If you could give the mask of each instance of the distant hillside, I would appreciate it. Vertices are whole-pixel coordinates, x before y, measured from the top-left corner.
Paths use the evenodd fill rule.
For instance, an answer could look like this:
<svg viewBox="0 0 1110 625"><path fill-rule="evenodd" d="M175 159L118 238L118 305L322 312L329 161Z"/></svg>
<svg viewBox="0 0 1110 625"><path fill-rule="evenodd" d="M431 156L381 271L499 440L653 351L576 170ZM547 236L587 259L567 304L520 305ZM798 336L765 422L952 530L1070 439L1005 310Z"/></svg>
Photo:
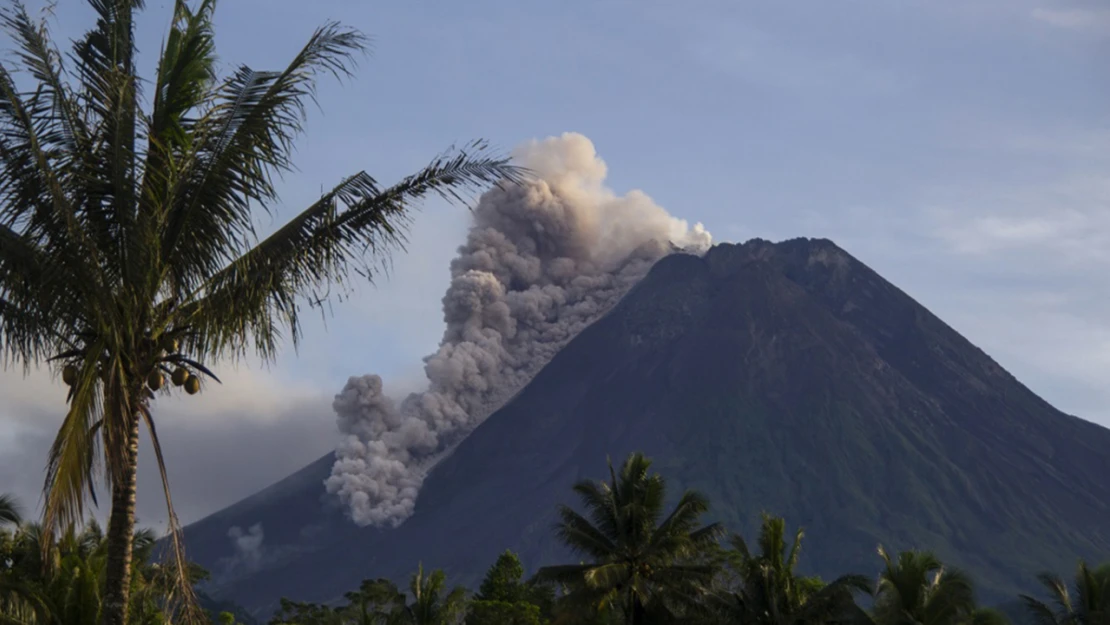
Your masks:
<svg viewBox="0 0 1110 625"><path fill-rule="evenodd" d="M323 499L330 455L272 487L187 528L190 555L218 574L212 593L267 615L281 595L316 601L336 598L366 577L406 578L419 561L448 570L459 582L474 583L499 552L511 547L530 569L568 557L551 532L556 502L572 502L569 486L579 478L603 476L606 455L619 459L632 450L644 450L675 489L699 488L712 499L715 517L737 530L751 531L762 509L807 528L805 567L828 578L846 572L877 573L877 544L893 549L925 547L975 575L987 600L1009 601L1016 592L1034 590L1034 575L1047 568L1070 574L1078 557L1110 558L1110 431L1054 409L918 303L829 241L799 239L776 244L760 240L715 246L704 258L680 254L665 257L608 315L582 332L513 400L485 422L429 476L413 517L396 530L358 529ZM256 560L234 560L228 528L262 523L266 539Z"/></svg>

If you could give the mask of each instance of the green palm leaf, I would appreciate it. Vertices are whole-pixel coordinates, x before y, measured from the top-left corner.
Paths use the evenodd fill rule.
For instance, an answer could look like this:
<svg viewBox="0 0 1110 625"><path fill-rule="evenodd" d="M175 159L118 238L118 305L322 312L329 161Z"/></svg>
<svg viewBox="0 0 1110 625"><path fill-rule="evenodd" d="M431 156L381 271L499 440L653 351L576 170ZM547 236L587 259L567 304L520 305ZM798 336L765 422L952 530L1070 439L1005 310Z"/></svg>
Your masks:
<svg viewBox="0 0 1110 625"><path fill-rule="evenodd" d="M568 592L563 602L579 616L582 610L591 611L595 616L611 608L620 609L628 619L637 622L650 610L670 618L691 613L703 588L713 576L715 567L697 561L721 534L719 525L698 526L700 518L708 509L707 499L695 492L685 492L674 509L664 516L665 482L661 477L650 473L650 461L641 454L631 454L617 473L610 462L610 480L609 484L586 481L573 486L587 513L581 514L566 506L559 507L560 521L555 528L560 539L574 550L591 558L591 563L545 567L536 572L535 581L561 584Z"/></svg>
<svg viewBox="0 0 1110 625"><path fill-rule="evenodd" d="M6 524L17 525L21 523L22 519L22 511L21 507L12 495L4 494L0 494L0 524Z"/></svg>

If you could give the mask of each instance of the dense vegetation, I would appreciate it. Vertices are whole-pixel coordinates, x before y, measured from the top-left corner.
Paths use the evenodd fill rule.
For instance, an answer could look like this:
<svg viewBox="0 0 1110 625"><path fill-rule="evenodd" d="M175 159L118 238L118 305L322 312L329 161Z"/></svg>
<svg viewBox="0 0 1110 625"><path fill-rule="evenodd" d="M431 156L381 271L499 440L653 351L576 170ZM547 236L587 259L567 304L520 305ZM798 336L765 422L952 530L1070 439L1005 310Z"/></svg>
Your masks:
<svg viewBox="0 0 1110 625"><path fill-rule="evenodd" d="M892 554L878 547L876 579L850 573L829 582L798 571L804 532L788 533L785 520L765 515L754 544L716 524L701 525L710 503L696 491L685 491L668 510L664 477L650 471L650 460L634 453L604 481L582 481L574 486L582 507L560 506L557 536L582 556L581 562L542 568L529 578L516 555L505 551L490 568L476 593L448 585L446 573L418 566L406 589L387 579L367 579L335 606L284 600L269 625L599 625L740 624L763 625L994 625L1008 622L1002 612L977 604L973 581L962 571L946 566L926 550ZM81 530L71 527L45 551L40 526L23 522L12 500L0 497L0 522L9 526L0 531L0 624L59 625L95 623L102 608L105 542L99 527L91 521ZM1081 561L1071 583L1049 573L1041 573L1042 595L1020 597L1026 619L1036 625L1110 625L1110 562L1094 569ZM129 614L133 623L153 624L173 622L162 609L174 587L151 556L152 535L142 531L135 534L139 566L132 581ZM250 620L225 611L211 614L214 623L248 625ZM206 572L192 566L193 583L202 582Z"/></svg>

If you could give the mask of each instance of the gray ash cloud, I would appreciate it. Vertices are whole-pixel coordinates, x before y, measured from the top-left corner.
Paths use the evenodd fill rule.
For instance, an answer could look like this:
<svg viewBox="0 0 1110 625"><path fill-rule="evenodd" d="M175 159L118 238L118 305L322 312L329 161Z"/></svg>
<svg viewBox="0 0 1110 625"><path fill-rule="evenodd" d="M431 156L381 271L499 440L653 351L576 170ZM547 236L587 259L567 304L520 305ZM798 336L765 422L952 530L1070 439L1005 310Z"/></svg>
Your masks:
<svg viewBox="0 0 1110 625"><path fill-rule="evenodd" d="M342 437L327 488L347 505L352 519L360 525L398 525L411 515L423 480L432 466L531 379L571 338L610 309L663 256L678 248L702 254L710 245L711 237L699 223L693 226L671 216L639 190L619 197L604 185L607 169L587 137L571 133L521 145L513 156L536 173L536 179L523 185L491 190L480 198L466 242L450 265L452 281L442 300L446 327L439 349L424 359L428 389L408 396L398 405L386 393L378 375L351 377L333 403Z"/></svg>

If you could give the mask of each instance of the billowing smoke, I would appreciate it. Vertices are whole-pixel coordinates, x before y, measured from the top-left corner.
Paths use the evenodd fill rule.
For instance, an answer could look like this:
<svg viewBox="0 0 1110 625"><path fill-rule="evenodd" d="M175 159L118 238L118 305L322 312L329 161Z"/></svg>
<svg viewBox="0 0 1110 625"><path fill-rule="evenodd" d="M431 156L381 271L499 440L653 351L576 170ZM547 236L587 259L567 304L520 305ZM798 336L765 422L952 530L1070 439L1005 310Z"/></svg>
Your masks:
<svg viewBox="0 0 1110 625"><path fill-rule="evenodd" d="M438 351L424 359L428 390L407 396L398 407L384 392L380 376L351 377L333 403L342 437L327 488L348 505L352 519L360 525L398 525L412 513L419 490L428 470L470 432L528 382L571 338L610 309L650 268L655 261L678 248L702 254L712 240L700 223L693 226L674 218L639 190L619 197L603 185L608 170L588 138L570 133L525 144L513 153L516 160L533 171L539 180L486 192L474 210L474 223L450 268L452 280L442 301L446 328Z"/></svg>
<svg viewBox="0 0 1110 625"><path fill-rule="evenodd" d="M258 569L262 559L263 551L264 532L261 523L253 524L245 533L238 525L230 527L227 536L231 539L233 547L233 555L221 561L222 568L219 573L221 577L252 572Z"/></svg>

